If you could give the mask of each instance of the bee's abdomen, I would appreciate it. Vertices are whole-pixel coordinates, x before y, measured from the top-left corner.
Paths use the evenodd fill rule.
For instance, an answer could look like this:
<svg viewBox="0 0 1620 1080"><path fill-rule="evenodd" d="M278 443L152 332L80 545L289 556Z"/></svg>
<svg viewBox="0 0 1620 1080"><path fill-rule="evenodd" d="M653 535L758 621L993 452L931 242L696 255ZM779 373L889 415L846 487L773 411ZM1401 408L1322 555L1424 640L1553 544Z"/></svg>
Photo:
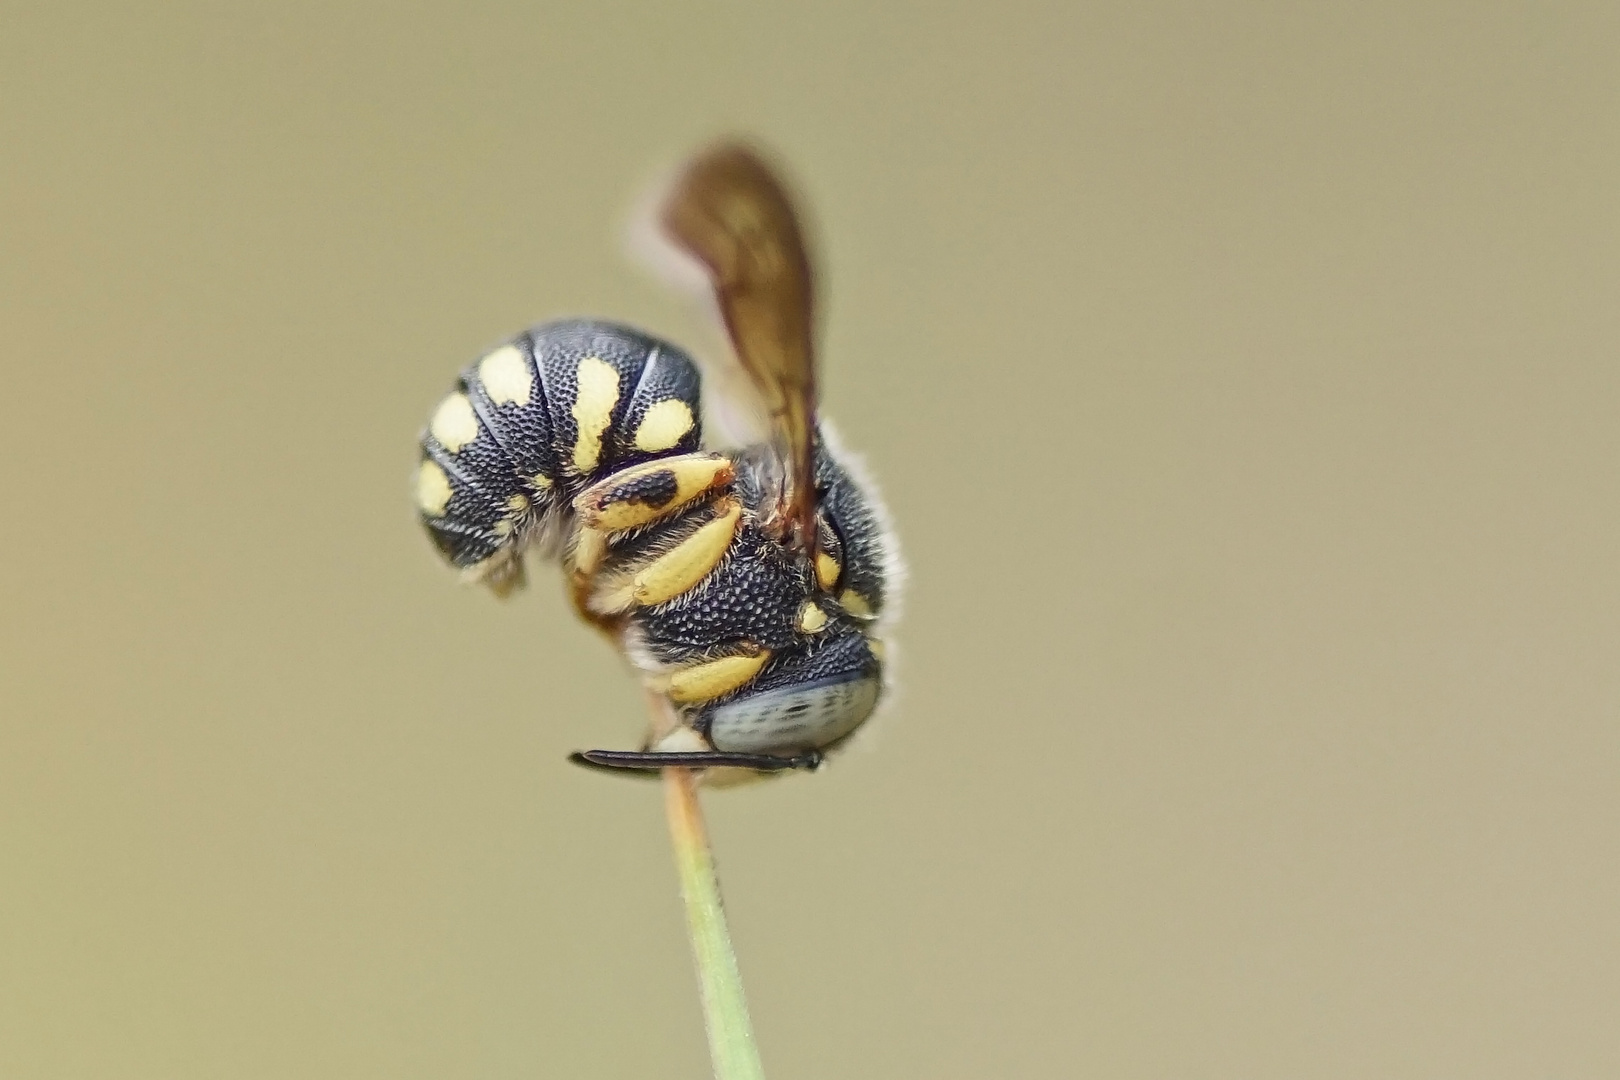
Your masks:
<svg viewBox="0 0 1620 1080"><path fill-rule="evenodd" d="M594 480L634 462L695 450L702 436L698 417L700 378L691 360L672 346L625 327L587 320L543 325L495 349L464 370L456 388L439 404L424 435L416 488L417 505L429 534L445 557L458 568L494 570L507 564L528 542L562 525L574 495Z"/></svg>

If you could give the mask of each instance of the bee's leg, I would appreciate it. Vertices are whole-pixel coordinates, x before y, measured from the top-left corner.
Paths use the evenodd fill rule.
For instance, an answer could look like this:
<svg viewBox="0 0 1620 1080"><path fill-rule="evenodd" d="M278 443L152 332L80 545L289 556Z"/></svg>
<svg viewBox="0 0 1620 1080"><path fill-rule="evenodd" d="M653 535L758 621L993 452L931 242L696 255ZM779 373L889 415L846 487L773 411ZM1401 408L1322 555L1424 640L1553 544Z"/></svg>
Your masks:
<svg viewBox="0 0 1620 1080"><path fill-rule="evenodd" d="M708 493L726 489L734 479L734 469L731 461L723 456L710 453L694 453L665 458L620 470L587 488L574 499L573 507L582 525L602 533L615 533L644 526Z"/></svg>
<svg viewBox="0 0 1620 1080"><path fill-rule="evenodd" d="M789 757L716 751L630 751L590 750L571 754L569 760L573 763L606 771L639 771L651 774L666 767L707 768L732 767L764 772L774 772L792 769L815 770L822 764L822 756L819 751L811 750Z"/></svg>
<svg viewBox="0 0 1620 1080"><path fill-rule="evenodd" d="M567 575L569 597L578 616L616 641L622 622L621 614L594 610L590 601L602 563L607 554L608 536L586 526L575 529L564 558Z"/></svg>
<svg viewBox="0 0 1620 1080"><path fill-rule="evenodd" d="M647 687L652 692L667 695L668 700L675 705L697 705L725 695L740 688L760 672L772 657L772 651L747 641L737 644L733 653L697 663L671 668L647 680Z"/></svg>
<svg viewBox="0 0 1620 1080"><path fill-rule="evenodd" d="M721 455L695 452L624 468L584 490L574 501L578 527L565 560L570 576L572 598L578 613L588 621L605 627L633 607L660 604L692 588L719 562L735 533L741 510L733 497L716 505L713 519L656 557L633 567L621 567L609 575L600 574L613 535L643 527L692 505L705 496L728 489L734 478L733 462Z"/></svg>
<svg viewBox="0 0 1620 1080"><path fill-rule="evenodd" d="M600 573L601 553L587 550L594 558L594 565L579 553L585 544L600 545L599 551L605 552L605 541L592 538L596 530L584 529L574 551L575 575L589 610L600 616L619 614L638 606L649 607L662 604L691 590L717 567L734 541L741 518L741 506L734 497L727 497L716 503L711 517L658 555L643 562L618 565Z"/></svg>

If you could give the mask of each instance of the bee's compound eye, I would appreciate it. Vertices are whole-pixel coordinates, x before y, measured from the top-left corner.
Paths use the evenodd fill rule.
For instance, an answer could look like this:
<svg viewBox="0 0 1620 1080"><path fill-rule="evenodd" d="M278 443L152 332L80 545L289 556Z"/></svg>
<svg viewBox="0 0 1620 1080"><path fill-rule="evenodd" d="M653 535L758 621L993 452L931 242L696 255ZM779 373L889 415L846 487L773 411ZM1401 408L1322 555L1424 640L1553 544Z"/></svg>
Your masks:
<svg viewBox="0 0 1620 1080"><path fill-rule="evenodd" d="M745 695L715 707L707 713L708 737L717 750L746 753L780 753L799 749L825 747L854 731L874 711L880 692L880 678L871 671L853 671Z"/></svg>

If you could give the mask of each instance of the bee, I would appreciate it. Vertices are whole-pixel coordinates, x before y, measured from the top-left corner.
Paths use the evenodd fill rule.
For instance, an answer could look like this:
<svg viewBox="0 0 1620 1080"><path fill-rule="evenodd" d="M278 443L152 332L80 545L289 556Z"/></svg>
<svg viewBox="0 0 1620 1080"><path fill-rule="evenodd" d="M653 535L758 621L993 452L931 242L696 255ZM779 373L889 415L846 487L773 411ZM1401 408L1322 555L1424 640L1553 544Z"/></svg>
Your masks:
<svg viewBox="0 0 1620 1080"><path fill-rule="evenodd" d="M726 142L693 157L657 204L653 224L666 253L697 272L728 333L734 356L703 371L683 350L625 325L574 319L533 327L464 368L455 389L440 402L422 436L415 492L422 523L447 562L503 597L524 584L526 552L559 559L576 613L609 636L634 666L662 716L638 751L587 750L572 760L603 769L651 770L671 765L770 772L815 768L871 716L885 690L884 642L899 572L897 549L876 491L817 414L812 266L799 216L783 182L755 150ZM730 450L704 444L703 374L720 385L725 412L757 418L760 439Z"/></svg>

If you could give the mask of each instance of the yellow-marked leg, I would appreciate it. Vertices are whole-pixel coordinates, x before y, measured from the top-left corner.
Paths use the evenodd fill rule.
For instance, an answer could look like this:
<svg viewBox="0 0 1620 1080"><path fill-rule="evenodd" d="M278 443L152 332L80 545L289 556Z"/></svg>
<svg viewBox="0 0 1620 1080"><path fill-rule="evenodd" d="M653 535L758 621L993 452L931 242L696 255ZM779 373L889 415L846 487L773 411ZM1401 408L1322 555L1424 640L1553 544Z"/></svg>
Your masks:
<svg viewBox="0 0 1620 1080"><path fill-rule="evenodd" d="M594 576L600 568L607 553L607 536L598 530L582 525L576 532L573 545L567 556L568 567L573 575L580 578L588 578Z"/></svg>
<svg viewBox="0 0 1620 1080"><path fill-rule="evenodd" d="M652 688L667 694L670 700L678 704L694 704L709 701L738 689L754 677L771 658L770 650L754 648L743 654L723 657L674 670L657 677L651 683Z"/></svg>
<svg viewBox="0 0 1620 1080"><path fill-rule="evenodd" d="M654 606L675 598L695 587L719 564L733 541L741 518L740 503L729 498L716 505L717 516L692 532L666 551L646 563L610 569L597 576L589 602L592 611L604 615L627 611L635 606Z"/></svg>
<svg viewBox="0 0 1620 1080"><path fill-rule="evenodd" d="M692 589L717 566L733 541L741 514L740 504L732 499L716 518L701 527L689 537L639 571L634 578L634 600L638 605L651 606L663 603Z"/></svg>
<svg viewBox="0 0 1620 1080"><path fill-rule="evenodd" d="M698 453L672 457L620 470L586 489L574 501L574 509L584 525L608 533L637 528L656 520L708 493L723 490L735 478L732 462L721 455Z"/></svg>
<svg viewBox="0 0 1620 1080"><path fill-rule="evenodd" d="M592 603L593 596L600 591L598 573L607 555L607 536L593 529L578 527L563 560L568 573L568 594L577 615L583 620L596 627L617 643L622 624L621 612L627 608L602 609Z"/></svg>

